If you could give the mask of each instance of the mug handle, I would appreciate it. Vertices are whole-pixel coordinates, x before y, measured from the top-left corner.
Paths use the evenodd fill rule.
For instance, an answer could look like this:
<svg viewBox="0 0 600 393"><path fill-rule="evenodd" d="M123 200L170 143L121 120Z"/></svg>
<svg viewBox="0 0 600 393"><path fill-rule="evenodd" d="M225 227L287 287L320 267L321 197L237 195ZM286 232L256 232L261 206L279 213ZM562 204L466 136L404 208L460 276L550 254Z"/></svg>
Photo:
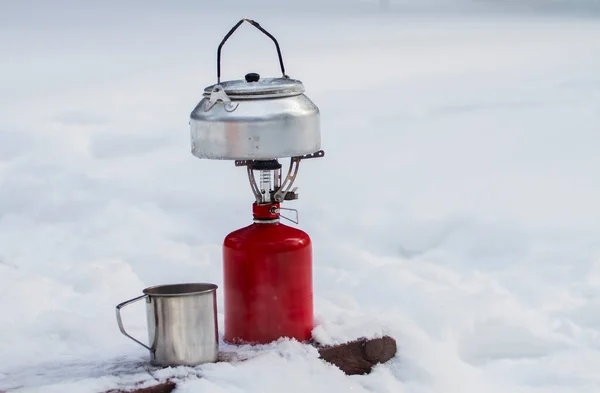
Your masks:
<svg viewBox="0 0 600 393"><path fill-rule="evenodd" d="M145 294L140 296L126 301L116 306L116 314L118 326L122 334L123 334L129 338L147 349L152 352L154 351L149 347L143 343L139 341L127 333L123 325L121 316L120 312L121 308L122 308L130 304L138 301L149 296Z"/></svg>

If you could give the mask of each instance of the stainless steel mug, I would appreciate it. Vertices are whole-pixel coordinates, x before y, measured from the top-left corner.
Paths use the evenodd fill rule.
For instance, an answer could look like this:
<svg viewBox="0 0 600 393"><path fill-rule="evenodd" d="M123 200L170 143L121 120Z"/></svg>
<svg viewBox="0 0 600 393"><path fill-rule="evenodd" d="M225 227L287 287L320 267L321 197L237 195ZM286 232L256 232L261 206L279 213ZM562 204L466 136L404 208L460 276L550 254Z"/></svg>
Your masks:
<svg viewBox="0 0 600 393"><path fill-rule="evenodd" d="M119 328L124 335L141 345L150 351L152 364L163 366L193 366L216 361L218 353L218 328L216 295L217 285L209 283L185 283L181 284L154 286L143 290L144 295L135 298L124 302L116 306L116 315ZM146 299L146 311L148 331L149 345L144 344L127 333L124 328L120 312L121 308L142 299Z"/></svg>

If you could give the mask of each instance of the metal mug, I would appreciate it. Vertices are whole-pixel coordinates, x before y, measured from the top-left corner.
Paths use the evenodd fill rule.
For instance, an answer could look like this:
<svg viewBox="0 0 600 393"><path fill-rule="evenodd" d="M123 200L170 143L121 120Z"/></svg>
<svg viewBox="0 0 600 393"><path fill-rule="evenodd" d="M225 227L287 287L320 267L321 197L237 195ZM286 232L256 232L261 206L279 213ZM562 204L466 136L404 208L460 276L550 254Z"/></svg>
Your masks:
<svg viewBox="0 0 600 393"><path fill-rule="evenodd" d="M126 301L116 306L116 313L117 321L120 331L126 336L150 351L151 357L151 364L162 366L192 366L216 361L218 353L218 329L216 295L217 285L209 283L186 283L182 284L163 285L150 287L143 290L144 295ZM146 298L146 311L149 341L149 345L144 344L127 333L124 328L120 312L122 307Z"/></svg>

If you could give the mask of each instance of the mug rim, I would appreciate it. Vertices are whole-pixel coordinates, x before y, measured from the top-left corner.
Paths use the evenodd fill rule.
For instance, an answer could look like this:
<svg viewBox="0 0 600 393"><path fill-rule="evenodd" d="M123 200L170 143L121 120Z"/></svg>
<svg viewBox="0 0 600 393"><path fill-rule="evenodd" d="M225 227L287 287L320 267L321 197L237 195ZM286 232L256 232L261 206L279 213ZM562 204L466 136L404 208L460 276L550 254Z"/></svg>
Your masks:
<svg viewBox="0 0 600 393"><path fill-rule="evenodd" d="M171 297L188 296L212 292L216 291L218 288L217 284L205 282L194 282L190 283L165 284L152 286L145 288L142 292L146 295L153 297Z"/></svg>

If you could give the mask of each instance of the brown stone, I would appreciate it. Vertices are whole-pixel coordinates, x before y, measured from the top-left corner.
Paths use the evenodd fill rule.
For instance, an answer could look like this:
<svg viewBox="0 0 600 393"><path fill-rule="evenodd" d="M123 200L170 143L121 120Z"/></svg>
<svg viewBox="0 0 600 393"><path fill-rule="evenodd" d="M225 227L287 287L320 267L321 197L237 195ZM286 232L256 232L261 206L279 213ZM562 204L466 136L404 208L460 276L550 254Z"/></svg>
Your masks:
<svg viewBox="0 0 600 393"><path fill-rule="evenodd" d="M167 381L167 382L152 386L144 388L133 388L129 390L111 390L103 393L171 393L176 387L176 383L171 381Z"/></svg>
<svg viewBox="0 0 600 393"><path fill-rule="evenodd" d="M388 361L394 357L397 351L396 341L391 337L385 336L381 338L369 339L363 338L347 343L331 346L323 347L319 349L320 357L324 360L336 366L348 375L365 374L369 374L374 366L379 363L383 363Z"/></svg>

